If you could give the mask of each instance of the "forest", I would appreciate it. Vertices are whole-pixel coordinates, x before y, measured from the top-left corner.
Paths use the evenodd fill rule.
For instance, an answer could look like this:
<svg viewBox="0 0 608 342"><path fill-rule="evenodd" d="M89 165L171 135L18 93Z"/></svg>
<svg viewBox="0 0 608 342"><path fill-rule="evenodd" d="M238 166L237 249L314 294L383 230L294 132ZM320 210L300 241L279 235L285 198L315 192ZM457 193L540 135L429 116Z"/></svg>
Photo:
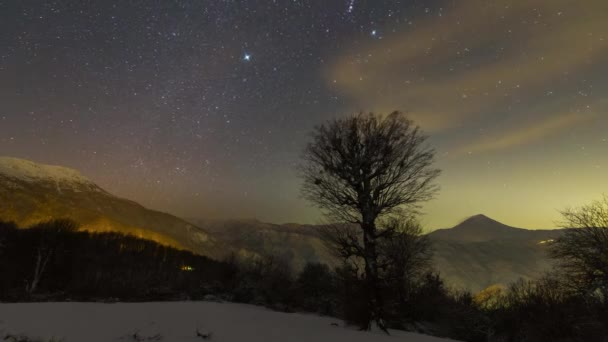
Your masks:
<svg viewBox="0 0 608 342"><path fill-rule="evenodd" d="M344 265L333 268L323 264L309 264L297 273L288 264L270 256L244 258L233 255L219 262L185 251L160 245L155 242L116 233L91 233L80 231L75 223L65 220L54 220L23 229L4 221L0 225L0 302L55 301L136 302L190 300L225 301L254 304L285 312L308 312L338 317L355 326L365 325L366 308L364 279L353 269ZM582 283L572 284L573 279L557 271L534 281L521 281L504 288L491 288L477 294L451 288L433 270L431 264L425 262L432 251L431 244L414 230L404 234L403 247L419 246L418 261L401 263L402 270L408 274L407 281L391 281L388 273L382 286L388 327L402 329L467 341L605 341L608 331L608 306L600 290L605 290L606 279L594 278L593 282L599 286L593 291L582 291ZM569 243L586 231L583 227L564 237L564 243ZM579 292L571 285L578 285Z"/></svg>

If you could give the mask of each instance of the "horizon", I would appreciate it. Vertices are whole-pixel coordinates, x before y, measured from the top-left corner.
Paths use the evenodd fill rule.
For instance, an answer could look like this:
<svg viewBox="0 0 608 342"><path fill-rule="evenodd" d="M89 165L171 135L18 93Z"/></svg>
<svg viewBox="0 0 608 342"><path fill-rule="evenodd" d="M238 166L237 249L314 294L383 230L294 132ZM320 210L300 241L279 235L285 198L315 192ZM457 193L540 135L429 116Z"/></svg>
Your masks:
<svg viewBox="0 0 608 342"><path fill-rule="evenodd" d="M266 224L281 225L288 225L292 224L297 225L313 225L324 224L320 221L314 222L297 222L293 221L283 222L273 222L261 220L260 218L254 217L237 217L239 216L211 218L205 217L187 217L178 215L159 208L150 208L149 209L167 213L175 216L183 220L196 225L196 221L238 221L254 221ZM428 233L436 230L445 229L451 229L464 222L475 217L483 217L497 222L513 228L519 228L531 230L547 230L564 228L559 226L539 228L531 228L523 227L511 224L508 222L502 221L484 213L475 213L458 220L454 223L441 227L422 227ZM64 166L51 164L42 164L35 161L9 156L0 156L0 163L4 159L11 159L17 161L24 161L29 163L33 163L38 166L49 166L55 168L65 168ZM69 168L65 171L75 171L77 176L82 176L86 179L91 181L98 186L96 182L80 172L79 170ZM127 200L134 200L129 198L123 198ZM69 174L73 177L74 173ZM100 187L105 190L103 186Z"/></svg>
<svg viewBox="0 0 608 342"><path fill-rule="evenodd" d="M275 3L256 1L230 4L187 1L141 5L116 1L88 4L61 2L33 8L24 3L8 4L0 14L6 49L0 55L0 154L77 169L111 193L180 217L223 218L253 217L265 222L318 222L321 213L301 198L296 168L314 126L361 111L383 114L402 109L424 130L436 152L435 165L444 172L437 180L442 190L422 207L421 222L430 229L443 228L477 213L526 229L552 229L560 219L559 211L598 199L607 191L608 105L608 79L608 34L606 1L592 0L579 7L567 1L444 1L393 3L336 0L322 3L306 2Z"/></svg>
<svg viewBox="0 0 608 342"><path fill-rule="evenodd" d="M75 341L291 341L409 342L608 341L608 25L608 0L369 0L167 0L39 1L0 1L0 304L0 341L44 342Z"/></svg>

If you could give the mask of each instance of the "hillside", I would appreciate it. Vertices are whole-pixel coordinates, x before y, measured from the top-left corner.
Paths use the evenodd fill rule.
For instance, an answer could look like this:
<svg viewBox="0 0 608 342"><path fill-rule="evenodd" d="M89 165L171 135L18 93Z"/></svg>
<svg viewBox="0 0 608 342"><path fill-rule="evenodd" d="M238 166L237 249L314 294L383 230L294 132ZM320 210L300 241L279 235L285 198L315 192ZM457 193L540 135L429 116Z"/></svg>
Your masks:
<svg viewBox="0 0 608 342"><path fill-rule="evenodd" d="M546 253L547 245L542 245L535 241L529 240L514 241L510 240L495 240L483 242L462 242L433 240L434 252L433 260L436 268L448 282L452 286L477 292L495 284L501 284L505 285L514 282L519 278L530 279L536 278L551 268L552 264Z"/></svg>
<svg viewBox="0 0 608 342"><path fill-rule="evenodd" d="M561 234L563 230L529 230L508 226L482 215L476 215L451 228L438 230L428 234L433 243L435 268L454 287L467 289L476 292L494 284L507 284L515 281L519 278L531 279L550 269L552 265L546 253L549 242ZM218 239L236 247L246 249L262 255L275 255L292 262L297 268L308 262L320 262L332 263L332 259L315 233L315 226L305 225L278 225L268 224L253 220L245 221L208 221L200 220L194 222L213 234Z"/></svg>
<svg viewBox="0 0 608 342"><path fill-rule="evenodd" d="M475 215L452 228L437 230L428 234L433 242L435 251L434 260L436 267L441 273L453 286L469 289L476 292L494 284L508 284L520 278L529 279L537 277L551 268L553 264L547 255L547 249L551 241L561 235L564 230L530 230L512 227L508 226L482 215Z"/></svg>
<svg viewBox="0 0 608 342"><path fill-rule="evenodd" d="M13 221L21 227L26 227L39 222L55 218L66 218L76 221L83 229L96 232L107 231L117 231L156 241L163 244L190 250L213 257L219 257L225 253L225 247L204 230L172 215L148 209L135 202L114 196L83 176L77 171L57 166L44 165L14 158L0 157L0 220Z"/></svg>
<svg viewBox="0 0 608 342"><path fill-rule="evenodd" d="M331 258L322 242L317 235L315 226L307 225L281 225L264 223L256 220L233 220L227 221L193 220L196 225L203 228L219 240L235 248L251 251L259 255L273 256L289 262L298 270L307 262L328 262Z"/></svg>
<svg viewBox="0 0 608 342"><path fill-rule="evenodd" d="M190 220L194 225L172 215L148 209L132 201L113 196L76 171L58 166L49 166L13 158L0 157L0 220L13 221L22 227L53 218L69 218L79 223L83 229L94 231L116 231L130 234L216 258L221 258L233 251L249 255L253 254L277 257L289 262L298 270L307 262L319 262L332 263L332 259L316 234L316 226L291 224L278 225L265 223L254 220L233 221ZM476 291L497 283L506 284L521 278L534 278L550 268L551 263L546 254L547 244L561 234L562 230L529 230L508 226L482 215L476 215L451 228L437 230L429 234L434 246L434 260L436 268L451 285Z"/></svg>
<svg viewBox="0 0 608 342"><path fill-rule="evenodd" d="M451 228L435 230L428 235L435 239L447 241L470 242L484 242L494 240L527 240L536 239L540 240L554 238L561 234L561 230L532 230L512 227L501 223L484 215L480 214L471 217Z"/></svg>

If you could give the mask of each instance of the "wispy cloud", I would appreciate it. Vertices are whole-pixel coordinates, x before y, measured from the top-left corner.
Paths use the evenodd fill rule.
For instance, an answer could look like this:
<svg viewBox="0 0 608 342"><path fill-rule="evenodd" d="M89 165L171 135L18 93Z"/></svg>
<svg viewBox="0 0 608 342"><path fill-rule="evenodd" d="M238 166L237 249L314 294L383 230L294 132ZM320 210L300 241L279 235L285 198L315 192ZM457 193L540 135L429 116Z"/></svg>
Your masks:
<svg viewBox="0 0 608 342"><path fill-rule="evenodd" d="M495 132L492 136L473 141L455 149L450 153L453 157L465 154L473 154L482 153L499 150L508 149L528 144L532 142L539 141L567 130L581 124L589 122L597 116L592 114L571 113L569 114L556 115L550 119L542 120L526 125L502 132Z"/></svg>
<svg viewBox="0 0 608 342"><path fill-rule="evenodd" d="M518 115L517 108L528 106L540 108L535 114L539 120L538 129L526 128L530 134L540 134L577 120L571 118L558 120L551 111L552 94L569 88L567 79L584 72L608 59L608 2L604 0L592 0L576 5L566 0L542 1L499 1L472 0L457 2L440 17L434 16L413 23L411 29L365 44L357 44L337 58L325 74L329 84L349 98L355 107L366 110L386 111L396 109L406 109L428 131L443 131L465 125L471 120L482 120L501 111L511 110L511 115L525 117L525 109ZM515 141L531 142L535 139L520 136L494 144L507 147L516 145ZM579 99L574 97L570 106L576 106Z"/></svg>

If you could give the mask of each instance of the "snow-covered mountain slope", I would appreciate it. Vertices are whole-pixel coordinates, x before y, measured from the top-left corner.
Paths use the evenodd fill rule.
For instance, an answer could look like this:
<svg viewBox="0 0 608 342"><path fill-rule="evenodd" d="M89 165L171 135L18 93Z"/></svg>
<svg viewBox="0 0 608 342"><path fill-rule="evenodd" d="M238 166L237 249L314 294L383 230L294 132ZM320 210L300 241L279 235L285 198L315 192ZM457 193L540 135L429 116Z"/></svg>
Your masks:
<svg viewBox="0 0 608 342"><path fill-rule="evenodd" d="M0 186L9 190L16 190L22 188L24 183L31 184L45 185L60 193L65 190L77 192L88 191L93 191L104 192L100 187L77 171L75 170L60 166L40 164L27 160L9 157L0 156Z"/></svg>
<svg viewBox="0 0 608 342"><path fill-rule="evenodd" d="M0 156L0 174L4 175L4 176L24 181L51 181L64 183L81 184L91 184L92 182L75 170L59 166L39 164L31 161L16 158Z"/></svg>
<svg viewBox="0 0 608 342"><path fill-rule="evenodd" d="M390 336L377 332L362 332L346 327L337 319L312 315L280 313L249 305L206 302L168 302L164 303L126 303L110 304L88 303L50 303L4 304L0 306L0 339L9 334L24 334L31 338L42 338L47 342L54 338L67 342L152 341L190 342L206 340L196 334L211 336L208 340L220 342L307 342L311 341L320 342L391 342L447 342L451 340L398 331L392 331Z"/></svg>
<svg viewBox="0 0 608 342"><path fill-rule="evenodd" d="M172 215L148 209L135 202L117 197L105 191L77 171L62 167L45 165L14 158L0 157L0 220L12 221L23 227L52 219L65 218L78 222L82 229L99 232L113 231L131 234L139 237L153 240L163 244L185 249L213 257L221 257L230 250L211 237L206 231Z"/></svg>

